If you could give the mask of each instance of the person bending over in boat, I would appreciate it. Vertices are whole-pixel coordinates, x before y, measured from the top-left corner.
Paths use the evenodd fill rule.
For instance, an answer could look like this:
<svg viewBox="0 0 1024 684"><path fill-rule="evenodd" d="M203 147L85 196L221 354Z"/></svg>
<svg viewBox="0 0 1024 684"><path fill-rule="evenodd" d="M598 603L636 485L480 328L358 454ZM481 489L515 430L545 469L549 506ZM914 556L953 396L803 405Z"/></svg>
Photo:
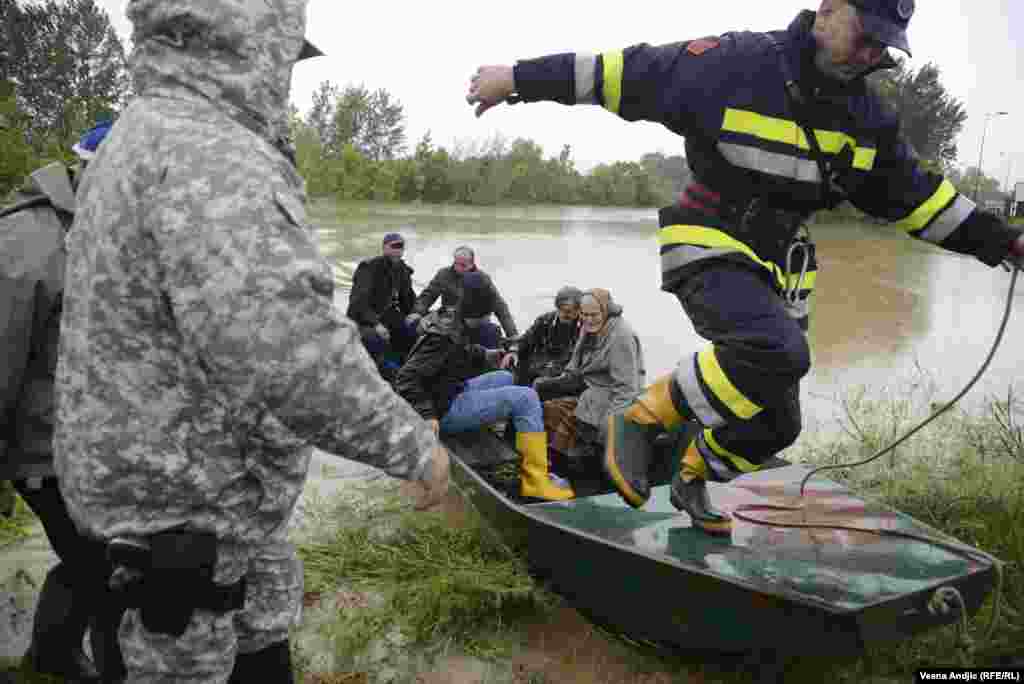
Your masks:
<svg viewBox="0 0 1024 684"><path fill-rule="evenodd" d="M480 66L472 77L467 98L479 114L505 101L599 105L625 120L659 122L685 139L686 157L695 177L678 202L659 211L662 290L674 294L708 347L686 355L675 371L660 378L629 407L611 416L604 465L609 477L628 504L640 508L649 497L656 436L695 420L703 428L680 455L680 469L672 484L672 503L690 516L695 526L709 533L730 534L731 518L711 507L705 480L727 481L741 473L754 471L795 441L801 430L799 383L811 367L810 351L804 332L816 271L814 251L803 224L818 210L834 208L847 199L863 212L895 223L909 235L954 252L972 255L991 267L1024 254L1024 237L1000 218L979 208L943 177L925 169L901 134L899 118L866 86L867 74L896 65L887 48L910 52L906 31L915 8L914 0L821 0L817 12L802 11L785 30L766 32L739 31L656 46L643 43L599 53L562 53L501 65Z"/></svg>
<svg viewBox="0 0 1024 684"><path fill-rule="evenodd" d="M579 306L582 293L577 287L565 286L558 291L554 299L555 309L537 317L532 325L519 339L512 357L516 372L516 384L529 386L539 377L556 377L562 373L572 354L580 333Z"/></svg>
<svg viewBox="0 0 1024 684"><path fill-rule="evenodd" d="M494 369L507 363L507 354L469 342L463 312L474 308L476 298L486 296L487 282L479 273L466 273L463 296L458 306L442 308L428 324L413 348L407 361L397 372L395 389L436 431L453 433L477 430L489 424L505 420L512 422L516 430L516 449L522 457L520 477L520 494L525 497L549 500L563 500L575 497L573 490L564 481L550 473L542 407L534 388L515 385L512 371Z"/></svg>
<svg viewBox="0 0 1024 684"><path fill-rule="evenodd" d="M454 250L452 266L441 268L416 300L413 310L406 320L414 325L429 312L431 306L440 297L442 307L454 307L459 303L463 288L463 275L470 273L480 274L486 284L487 296L479 299L477 304L479 311L466 311L465 325L468 337L472 342L480 344L489 349L497 349L500 345L500 331L490 318L492 313L497 316L506 337L513 338L518 337L518 331L507 305L490 276L477 268L474 251L465 245Z"/></svg>
<svg viewBox="0 0 1024 684"><path fill-rule="evenodd" d="M601 455L607 436L607 419L611 411L625 407L639 394L644 384L645 371L641 344L632 327L622 316L622 308L606 289L590 289L582 295L580 302L581 335L562 374L555 377L535 379L533 385L543 401L545 427L550 437L552 450L566 459L567 471L579 475L600 474Z"/></svg>

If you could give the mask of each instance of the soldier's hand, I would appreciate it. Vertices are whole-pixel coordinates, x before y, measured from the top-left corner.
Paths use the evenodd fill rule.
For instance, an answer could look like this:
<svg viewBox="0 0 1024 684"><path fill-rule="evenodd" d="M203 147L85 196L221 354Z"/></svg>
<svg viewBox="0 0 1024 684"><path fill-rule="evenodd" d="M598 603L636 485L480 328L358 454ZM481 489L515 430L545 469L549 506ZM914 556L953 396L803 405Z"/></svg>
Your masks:
<svg viewBox="0 0 1024 684"><path fill-rule="evenodd" d="M492 107L507 100L515 91L514 74L513 67L508 65L486 65L478 68L475 74L471 77L469 89L466 99L469 104L478 103L475 112L477 118Z"/></svg>
<svg viewBox="0 0 1024 684"><path fill-rule="evenodd" d="M438 443L432 454L431 461L426 470L422 479L418 483L422 488L422 493L415 505L416 510L424 510L439 504L448 490L450 479L450 457L445 447Z"/></svg>
<svg viewBox="0 0 1024 684"><path fill-rule="evenodd" d="M506 370L515 369L518 364L518 356L516 352L507 352L502 358L500 364L500 368Z"/></svg>
<svg viewBox="0 0 1024 684"><path fill-rule="evenodd" d="M430 419L426 421L433 431L435 436L439 436L439 419Z"/></svg>

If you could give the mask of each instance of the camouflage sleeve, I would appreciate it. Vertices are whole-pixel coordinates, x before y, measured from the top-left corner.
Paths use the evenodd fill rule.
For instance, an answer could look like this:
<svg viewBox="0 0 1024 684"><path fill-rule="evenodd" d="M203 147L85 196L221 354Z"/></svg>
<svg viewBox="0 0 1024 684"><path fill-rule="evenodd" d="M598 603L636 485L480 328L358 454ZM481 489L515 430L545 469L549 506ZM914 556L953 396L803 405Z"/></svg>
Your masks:
<svg viewBox="0 0 1024 684"><path fill-rule="evenodd" d="M272 415L300 439L340 456L373 465L396 477L421 480L437 441L429 427L380 377L359 339L357 328L333 306L333 275L306 223L301 193L256 164L230 164L208 157L195 164L175 166L153 192L143 220L151 228L159 252L167 301L185 344L192 347L209 382L217 384L243 409Z"/></svg>

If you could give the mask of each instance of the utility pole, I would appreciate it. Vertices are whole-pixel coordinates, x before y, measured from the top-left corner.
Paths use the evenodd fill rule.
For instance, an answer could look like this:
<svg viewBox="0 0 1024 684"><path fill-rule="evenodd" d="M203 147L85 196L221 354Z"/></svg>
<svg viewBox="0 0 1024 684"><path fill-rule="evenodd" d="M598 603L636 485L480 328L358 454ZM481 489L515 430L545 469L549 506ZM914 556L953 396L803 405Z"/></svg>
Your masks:
<svg viewBox="0 0 1024 684"><path fill-rule="evenodd" d="M977 205L981 177L982 173L983 154L985 137L989 120L994 117L999 116L1004 116L1009 113L1005 111L994 112L986 113L984 121L983 130L979 154L979 159L973 199Z"/></svg>

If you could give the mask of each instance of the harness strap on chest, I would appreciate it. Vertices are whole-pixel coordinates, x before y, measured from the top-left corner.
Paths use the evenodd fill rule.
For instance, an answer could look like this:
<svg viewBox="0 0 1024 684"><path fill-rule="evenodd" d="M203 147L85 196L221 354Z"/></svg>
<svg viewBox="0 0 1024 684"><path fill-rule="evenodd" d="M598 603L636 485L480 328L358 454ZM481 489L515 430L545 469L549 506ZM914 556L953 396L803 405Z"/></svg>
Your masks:
<svg viewBox="0 0 1024 684"><path fill-rule="evenodd" d="M794 120L803 131L807 139L811 154L819 170L822 203L829 209L833 209L846 199L844 193L833 184L830 166L822 151L814 129L807 121L806 110L808 103L795 78L785 53L785 46L771 34L765 34L775 51L783 78L785 91L793 113Z"/></svg>

